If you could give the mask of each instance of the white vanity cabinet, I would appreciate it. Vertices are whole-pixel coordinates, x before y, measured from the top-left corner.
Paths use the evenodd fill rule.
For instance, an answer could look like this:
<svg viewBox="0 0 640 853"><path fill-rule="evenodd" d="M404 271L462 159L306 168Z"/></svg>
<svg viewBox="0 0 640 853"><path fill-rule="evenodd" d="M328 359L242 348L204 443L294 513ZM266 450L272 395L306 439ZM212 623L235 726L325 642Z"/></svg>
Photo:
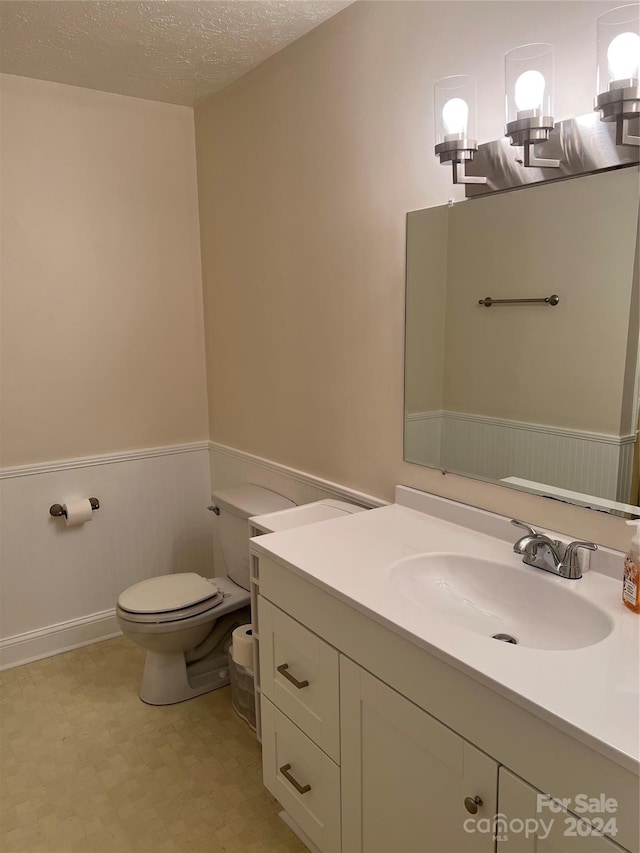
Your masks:
<svg viewBox="0 0 640 853"><path fill-rule="evenodd" d="M261 642L260 646L261 704L264 784L318 849L333 853L341 850L340 785L339 655L336 650L261 596L258 601Z"/></svg>
<svg viewBox="0 0 640 853"><path fill-rule="evenodd" d="M259 609L263 729L263 777L266 785L320 853L573 853L638 852L638 775L448 663L266 554L256 545L253 554L261 561ZM557 799L582 793L594 798L603 792L617 801L615 841L598 836L586 822L575 819L576 835L565 834L565 820L556 819L550 834L514 831L497 843L487 821L504 812L508 820L547 819L537 811L540 790Z"/></svg>
<svg viewBox="0 0 640 853"><path fill-rule="evenodd" d="M418 853L494 853L493 836L465 831L465 818L470 818L464 800L478 817L495 815L498 763L313 634L264 598L260 597L263 766L264 783L320 851L333 853Z"/></svg>
<svg viewBox="0 0 640 853"><path fill-rule="evenodd" d="M342 808L342 849L347 853L414 853L421 850L436 853L494 853L493 835L465 831L465 820L470 817L465 800L478 817L495 815L498 763L347 658L341 656Z"/></svg>

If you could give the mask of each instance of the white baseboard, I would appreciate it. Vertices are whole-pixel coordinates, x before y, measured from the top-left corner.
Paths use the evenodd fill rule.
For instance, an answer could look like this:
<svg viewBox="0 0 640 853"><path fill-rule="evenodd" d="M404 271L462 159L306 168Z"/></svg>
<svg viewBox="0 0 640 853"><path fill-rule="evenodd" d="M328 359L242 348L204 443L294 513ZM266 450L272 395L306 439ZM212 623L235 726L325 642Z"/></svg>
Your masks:
<svg viewBox="0 0 640 853"><path fill-rule="evenodd" d="M4 670L104 640L121 635L118 625L114 608L105 611L10 637L0 640L0 670Z"/></svg>

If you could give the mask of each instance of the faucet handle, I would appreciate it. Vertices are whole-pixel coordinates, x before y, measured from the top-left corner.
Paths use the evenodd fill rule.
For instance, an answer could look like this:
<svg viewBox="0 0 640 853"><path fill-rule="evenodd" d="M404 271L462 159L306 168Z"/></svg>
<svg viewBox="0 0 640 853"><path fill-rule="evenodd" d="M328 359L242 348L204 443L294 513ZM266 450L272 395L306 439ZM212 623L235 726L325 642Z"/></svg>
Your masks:
<svg viewBox="0 0 640 853"><path fill-rule="evenodd" d="M511 519L511 524L522 528L526 530L530 536L537 536L538 532L532 527L526 523L516 519Z"/></svg>
<svg viewBox="0 0 640 853"><path fill-rule="evenodd" d="M565 578L572 579L580 579L582 576L582 570L579 559L579 549L583 548L590 551L596 551L598 546L596 544L586 541L573 541L567 545L559 571Z"/></svg>

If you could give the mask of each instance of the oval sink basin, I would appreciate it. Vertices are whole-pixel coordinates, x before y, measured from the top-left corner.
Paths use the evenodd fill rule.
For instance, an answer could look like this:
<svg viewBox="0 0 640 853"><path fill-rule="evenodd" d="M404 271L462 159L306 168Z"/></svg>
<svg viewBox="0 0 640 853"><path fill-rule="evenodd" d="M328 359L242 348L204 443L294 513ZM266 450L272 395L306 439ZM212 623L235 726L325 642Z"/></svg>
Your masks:
<svg viewBox="0 0 640 853"><path fill-rule="evenodd" d="M585 647L601 641L612 631L613 623L608 614L572 590L570 586L581 582L555 577L538 569L518 567L456 553L431 553L417 555L398 561L389 568L390 578L397 590L418 605L457 626L488 637L498 634L511 636L518 645L537 649L566 650Z"/></svg>

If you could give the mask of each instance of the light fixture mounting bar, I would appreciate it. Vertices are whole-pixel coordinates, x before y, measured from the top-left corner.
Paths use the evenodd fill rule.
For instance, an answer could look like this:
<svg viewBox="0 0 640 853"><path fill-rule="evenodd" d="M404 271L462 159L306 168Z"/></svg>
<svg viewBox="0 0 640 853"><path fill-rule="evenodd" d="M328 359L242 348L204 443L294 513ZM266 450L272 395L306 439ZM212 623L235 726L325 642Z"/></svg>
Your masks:
<svg viewBox="0 0 640 853"><path fill-rule="evenodd" d="M487 184L468 184L465 189L466 197L474 197L598 172L622 167L640 165L640 147L631 141L621 144L617 142L617 126L615 122L603 122L595 111L581 116L556 123L547 141L536 142L536 150L546 159L559 160L559 166L550 172L546 166L538 166L534 151L528 154L534 154L527 167L521 149L511 146L509 139L505 137L479 145L472 160L466 163L466 177L486 176ZM626 120L625 133L630 140L640 136L640 117Z"/></svg>

